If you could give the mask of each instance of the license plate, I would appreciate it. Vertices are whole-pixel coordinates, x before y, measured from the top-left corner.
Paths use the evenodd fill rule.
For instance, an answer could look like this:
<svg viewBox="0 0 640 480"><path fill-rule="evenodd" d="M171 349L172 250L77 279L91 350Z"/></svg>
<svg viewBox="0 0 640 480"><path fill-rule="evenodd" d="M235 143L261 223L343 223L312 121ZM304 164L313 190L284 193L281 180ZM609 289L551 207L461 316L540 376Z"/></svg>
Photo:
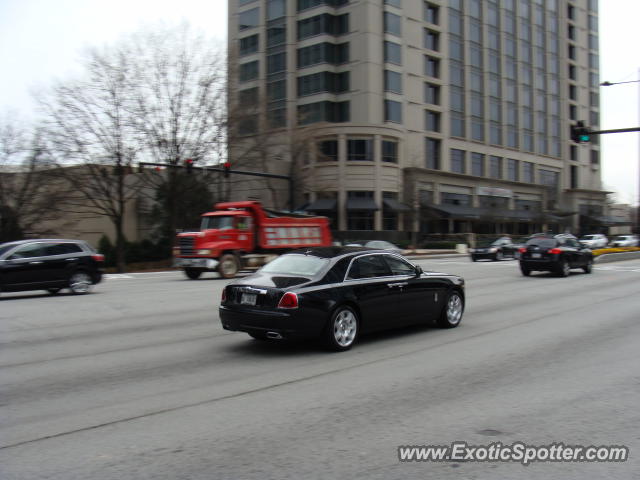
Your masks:
<svg viewBox="0 0 640 480"><path fill-rule="evenodd" d="M255 305L257 296L256 294L244 293L242 293L240 303L246 305Z"/></svg>
<svg viewBox="0 0 640 480"><path fill-rule="evenodd" d="M541 254L539 253L532 253L532 258L541 258Z"/></svg>

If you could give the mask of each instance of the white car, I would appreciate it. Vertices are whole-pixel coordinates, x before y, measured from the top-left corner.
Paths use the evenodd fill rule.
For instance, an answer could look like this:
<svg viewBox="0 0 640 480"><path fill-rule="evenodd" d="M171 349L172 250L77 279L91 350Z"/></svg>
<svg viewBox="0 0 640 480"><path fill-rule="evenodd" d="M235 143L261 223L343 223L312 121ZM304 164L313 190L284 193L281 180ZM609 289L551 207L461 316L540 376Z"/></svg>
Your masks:
<svg viewBox="0 0 640 480"><path fill-rule="evenodd" d="M639 240L637 235L619 235L611 241L611 246L616 247L620 247L639 246Z"/></svg>
<svg viewBox="0 0 640 480"><path fill-rule="evenodd" d="M608 240L606 236L602 234L588 234L590 235L585 235L578 241L583 245L593 249L606 247L608 243Z"/></svg>

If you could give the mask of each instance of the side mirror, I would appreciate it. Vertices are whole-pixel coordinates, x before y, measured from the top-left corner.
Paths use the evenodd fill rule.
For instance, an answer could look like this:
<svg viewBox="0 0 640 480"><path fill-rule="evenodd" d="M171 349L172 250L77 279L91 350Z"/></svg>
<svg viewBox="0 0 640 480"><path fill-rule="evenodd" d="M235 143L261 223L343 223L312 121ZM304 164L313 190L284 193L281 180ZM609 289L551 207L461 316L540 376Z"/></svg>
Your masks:
<svg viewBox="0 0 640 480"><path fill-rule="evenodd" d="M416 276L420 276L423 272L423 270L421 266L417 265L415 267Z"/></svg>

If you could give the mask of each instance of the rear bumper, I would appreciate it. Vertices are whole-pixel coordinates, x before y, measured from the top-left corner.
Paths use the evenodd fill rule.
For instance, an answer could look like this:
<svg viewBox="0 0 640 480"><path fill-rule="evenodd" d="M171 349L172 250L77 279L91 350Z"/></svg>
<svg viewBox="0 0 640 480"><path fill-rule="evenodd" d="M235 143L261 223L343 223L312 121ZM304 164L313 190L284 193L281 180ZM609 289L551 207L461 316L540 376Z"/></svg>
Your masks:
<svg viewBox="0 0 640 480"><path fill-rule="evenodd" d="M265 334L270 331L280 334L282 338L299 339L318 337L322 332L325 321L312 315L305 315L304 310L298 309L290 311L265 311L245 309L237 309L220 305L219 310L219 315L222 326L225 330L259 334Z"/></svg>
<svg viewBox="0 0 640 480"><path fill-rule="evenodd" d="M520 266L529 270L534 271L554 271L558 269L560 264L557 260L539 259L520 259Z"/></svg>

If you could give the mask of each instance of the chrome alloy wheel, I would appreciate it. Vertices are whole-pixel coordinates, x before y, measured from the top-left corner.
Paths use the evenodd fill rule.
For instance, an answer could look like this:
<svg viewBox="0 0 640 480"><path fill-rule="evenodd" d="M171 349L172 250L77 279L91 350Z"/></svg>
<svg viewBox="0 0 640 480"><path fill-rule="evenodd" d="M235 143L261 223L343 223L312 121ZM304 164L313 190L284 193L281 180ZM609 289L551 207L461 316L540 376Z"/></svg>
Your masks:
<svg viewBox="0 0 640 480"><path fill-rule="evenodd" d="M353 342L357 332L357 320L354 314L351 310L343 309L345 310L340 311L335 318L333 326L333 332L336 343L341 347L349 347Z"/></svg>
<svg viewBox="0 0 640 480"><path fill-rule="evenodd" d="M86 293L90 290L92 283L91 277L87 273L83 272L76 272L70 277L69 287L72 292L76 294L82 294Z"/></svg>
<svg viewBox="0 0 640 480"><path fill-rule="evenodd" d="M458 293L453 293L449 298L447 304L447 309L446 311L447 319L450 325L457 325L460 321L462 317L463 311L463 303L461 298Z"/></svg>

